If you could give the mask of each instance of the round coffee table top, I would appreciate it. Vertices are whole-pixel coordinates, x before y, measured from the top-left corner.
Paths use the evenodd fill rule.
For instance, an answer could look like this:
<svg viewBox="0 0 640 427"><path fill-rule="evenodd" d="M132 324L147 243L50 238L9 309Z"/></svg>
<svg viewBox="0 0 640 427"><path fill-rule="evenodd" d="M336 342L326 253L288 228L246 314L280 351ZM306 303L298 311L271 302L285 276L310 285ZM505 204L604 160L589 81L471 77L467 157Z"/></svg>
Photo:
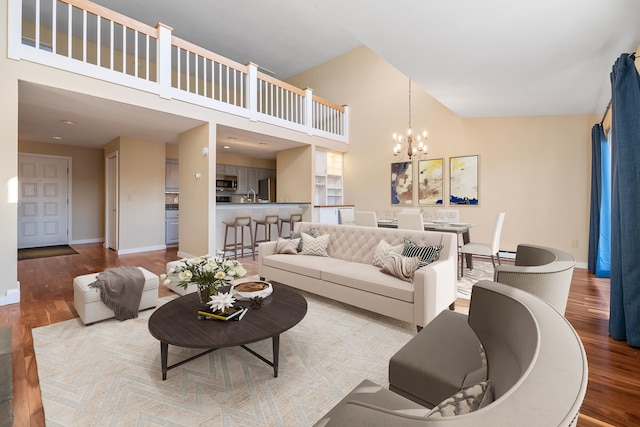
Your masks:
<svg viewBox="0 0 640 427"><path fill-rule="evenodd" d="M278 335L294 326L303 319L307 311L307 303L305 298L297 292L285 286L278 284L273 284L273 294L265 299L263 306L259 309L250 309L242 319L238 321L198 320L197 315L197 310L208 307L199 302L197 293L188 294L168 302L159 308L151 315L148 325L151 335L163 343L190 348L218 348L236 346L259 341ZM249 306L249 302L242 300L241 304Z"/></svg>

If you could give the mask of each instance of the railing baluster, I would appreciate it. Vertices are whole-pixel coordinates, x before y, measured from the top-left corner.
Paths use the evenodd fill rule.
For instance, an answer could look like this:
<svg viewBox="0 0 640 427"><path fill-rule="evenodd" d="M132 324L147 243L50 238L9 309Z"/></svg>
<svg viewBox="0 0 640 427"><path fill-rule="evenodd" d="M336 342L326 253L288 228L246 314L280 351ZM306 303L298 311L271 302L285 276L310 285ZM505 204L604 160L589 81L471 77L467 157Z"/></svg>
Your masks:
<svg viewBox="0 0 640 427"><path fill-rule="evenodd" d="M146 57L145 64L145 79L148 80L150 79L150 61L151 57L150 50L150 36L146 34L145 35L145 41L146 45L145 52Z"/></svg>
<svg viewBox="0 0 640 427"><path fill-rule="evenodd" d="M51 40L52 50L53 53L57 54L57 8L56 1L58 0L51 0L52 6L52 36Z"/></svg>
<svg viewBox="0 0 640 427"><path fill-rule="evenodd" d="M109 58L110 64L109 68L114 71L114 51L115 47L114 42L115 44L114 37L114 21L110 20L110 31L109 52Z"/></svg>
<svg viewBox="0 0 640 427"><path fill-rule="evenodd" d="M83 9L83 22L82 26L83 30L82 37L83 38L82 43L83 52L82 55L82 60L83 62L87 62L87 25L88 27L87 20L87 11Z"/></svg>
<svg viewBox="0 0 640 427"><path fill-rule="evenodd" d="M96 15L96 32L97 30L96 41L97 45L96 46L97 55L96 60L98 66L102 66L101 55L101 25L102 19L100 15Z"/></svg>
<svg viewBox="0 0 640 427"><path fill-rule="evenodd" d="M135 77L139 77L139 68L138 70L139 65L138 54L139 56L138 41L138 31L133 29L134 33L134 75Z"/></svg>
<svg viewBox="0 0 640 427"><path fill-rule="evenodd" d="M127 28L123 23L122 28L122 72L123 74L127 74L127 61L127 38L126 36L127 32Z"/></svg>
<svg viewBox="0 0 640 427"><path fill-rule="evenodd" d="M73 56L72 52L73 46L72 41L73 43L73 38L72 15L73 7L71 4L67 4L68 23L67 32L67 38L68 36L67 45L67 56L70 58L74 57Z"/></svg>

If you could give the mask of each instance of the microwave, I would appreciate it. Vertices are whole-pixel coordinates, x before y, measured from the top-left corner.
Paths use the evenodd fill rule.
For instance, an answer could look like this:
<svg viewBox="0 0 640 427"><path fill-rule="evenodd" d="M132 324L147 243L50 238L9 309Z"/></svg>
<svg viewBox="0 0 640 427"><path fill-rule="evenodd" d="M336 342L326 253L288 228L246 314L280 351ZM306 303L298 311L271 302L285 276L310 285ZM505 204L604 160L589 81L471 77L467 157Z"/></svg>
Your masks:
<svg viewBox="0 0 640 427"><path fill-rule="evenodd" d="M216 191L237 191L237 177L233 176L218 176L216 179Z"/></svg>

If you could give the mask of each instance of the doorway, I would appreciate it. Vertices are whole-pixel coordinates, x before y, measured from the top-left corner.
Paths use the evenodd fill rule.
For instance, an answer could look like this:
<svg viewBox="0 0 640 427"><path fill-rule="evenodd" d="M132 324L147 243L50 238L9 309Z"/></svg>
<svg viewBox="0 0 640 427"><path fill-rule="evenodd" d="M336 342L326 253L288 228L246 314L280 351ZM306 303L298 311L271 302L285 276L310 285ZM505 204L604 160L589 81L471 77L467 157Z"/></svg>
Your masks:
<svg viewBox="0 0 640 427"><path fill-rule="evenodd" d="M106 238L105 245L108 249L118 250L118 181L119 166L118 163L118 152L116 151L107 155L106 164L106 223L106 227L105 234Z"/></svg>
<svg viewBox="0 0 640 427"><path fill-rule="evenodd" d="M25 154L18 154L18 249L69 244L69 222L70 212L69 195L71 159L66 157Z"/></svg>

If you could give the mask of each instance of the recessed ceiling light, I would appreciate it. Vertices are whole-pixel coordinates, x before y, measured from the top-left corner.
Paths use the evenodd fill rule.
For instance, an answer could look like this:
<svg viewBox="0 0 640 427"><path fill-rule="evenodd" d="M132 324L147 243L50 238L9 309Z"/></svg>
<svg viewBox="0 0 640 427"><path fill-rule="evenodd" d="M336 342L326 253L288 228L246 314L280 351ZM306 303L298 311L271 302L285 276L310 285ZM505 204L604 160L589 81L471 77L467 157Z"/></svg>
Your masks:
<svg viewBox="0 0 640 427"><path fill-rule="evenodd" d="M60 136L52 136L52 139L58 140L62 140L64 138Z"/></svg>
<svg viewBox="0 0 640 427"><path fill-rule="evenodd" d="M61 120L62 123L68 125L76 125L77 123L77 122L70 120Z"/></svg>
<svg viewBox="0 0 640 427"><path fill-rule="evenodd" d="M224 144L223 149L230 149L230 146L226 145L225 146Z"/></svg>

